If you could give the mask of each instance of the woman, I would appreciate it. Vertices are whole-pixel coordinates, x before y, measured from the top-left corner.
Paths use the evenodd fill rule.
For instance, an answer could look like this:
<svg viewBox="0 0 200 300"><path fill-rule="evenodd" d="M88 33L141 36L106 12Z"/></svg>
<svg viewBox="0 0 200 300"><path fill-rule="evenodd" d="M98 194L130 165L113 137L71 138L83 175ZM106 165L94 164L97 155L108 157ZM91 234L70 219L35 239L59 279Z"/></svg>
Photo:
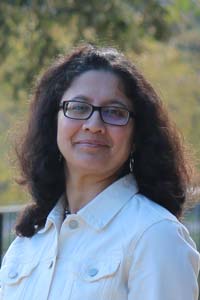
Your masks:
<svg viewBox="0 0 200 300"><path fill-rule="evenodd" d="M68 56L58 60L46 72L37 84L31 106L28 128L18 153L22 177L21 183L27 186L34 202L25 209L16 226L17 237L5 255L1 271L1 299L33 300L78 300L82 299L115 300L135 299L140 300L197 300L198 296L197 278L199 267L199 255L187 230L179 221L186 198L186 190L189 185L189 169L178 134L170 122L163 106L154 90L134 66L122 54L111 48L97 48L87 45L75 50Z"/></svg>

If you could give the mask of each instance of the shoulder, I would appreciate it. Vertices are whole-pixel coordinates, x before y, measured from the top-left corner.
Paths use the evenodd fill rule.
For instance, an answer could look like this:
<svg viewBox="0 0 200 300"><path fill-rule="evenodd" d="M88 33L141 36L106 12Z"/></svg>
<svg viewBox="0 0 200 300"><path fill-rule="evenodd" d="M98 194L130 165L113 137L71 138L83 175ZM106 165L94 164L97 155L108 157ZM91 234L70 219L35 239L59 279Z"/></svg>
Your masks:
<svg viewBox="0 0 200 300"><path fill-rule="evenodd" d="M9 263L15 262L22 263L31 263L31 262L39 260L39 258L42 252L42 250L46 244L49 238L49 231L48 231L43 234L36 233L36 234L31 237L28 237L18 236L13 240L5 254L2 261L2 265ZM53 239L51 238L49 242L49 243L53 244ZM49 253L51 252L50 250Z"/></svg>
<svg viewBox="0 0 200 300"><path fill-rule="evenodd" d="M129 223L129 225L134 225L134 227L140 229L141 232L154 224L155 224L163 220L168 220L172 222L179 223L180 225L180 223L177 218L166 209L143 195L138 193L129 199L129 200L124 207L122 213L122 217L126 218L126 223Z"/></svg>
<svg viewBox="0 0 200 300"><path fill-rule="evenodd" d="M26 251L25 252L27 241L28 238L22 237L17 236L12 242L9 247L2 261L2 265L6 264L8 262L16 260L16 258L17 258L19 262L24 259L23 258L23 257Z"/></svg>
<svg viewBox="0 0 200 300"><path fill-rule="evenodd" d="M138 215L132 224L133 232L126 254L128 275L128 284L130 288L130 296L138 293L140 300L145 298L145 291L149 289L148 299L175 299L178 294L178 299L197 299L198 287L197 281L200 265L200 256L193 241L190 236L186 227L182 224L169 212L155 203L151 203L151 201L144 197L135 198L135 204L129 202L129 210L135 211ZM137 209L133 207L137 206Z"/></svg>
<svg viewBox="0 0 200 300"><path fill-rule="evenodd" d="M143 195L139 193L134 196L130 200L128 204L130 210L131 209L136 210L137 214L139 213L148 217L149 220L152 220L152 222L162 219L167 219L175 221L178 221L176 217L168 210L162 206L150 199Z"/></svg>
<svg viewBox="0 0 200 300"><path fill-rule="evenodd" d="M18 262L26 262L28 263L33 260L38 260L42 254L45 247L49 249L45 254L45 259L52 255L54 248L51 246L55 244L57 232L61 225L63 217L63 197L61 197L55 206L49 214L44 227L36 232L32 237L17 236L14 240L10 245L3 259L3 265L7 261L13 260L17 259Z"/></svg>
<svg viewBox="0 0 200 300"><path fill-rule="evenodd" d="M130 240L132 247L135 247L144 236L148 236L148 238L152 238L156 239L168 237L168 241L181 235L183 239L187 241L191 246L195 248L195 245L191 238L187 229L176 217L163 207L144 196L140 194L135 194L127 203L121 212L121 224L124 236Z"/></svg>

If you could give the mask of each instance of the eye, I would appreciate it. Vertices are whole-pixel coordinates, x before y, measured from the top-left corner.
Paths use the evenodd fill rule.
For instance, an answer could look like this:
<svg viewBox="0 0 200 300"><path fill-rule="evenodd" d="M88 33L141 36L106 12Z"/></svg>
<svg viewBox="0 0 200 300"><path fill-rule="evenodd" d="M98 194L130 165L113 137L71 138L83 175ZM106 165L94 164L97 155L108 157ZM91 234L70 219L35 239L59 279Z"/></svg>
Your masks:
<svg viewBox="0 0 200 300"><path fill-rule="evenodd" d="M76 101L71 101L70 103L69 101L66 109L67 111L67 116L72 117L86 116L90 113L91 109L91 107L86 103L84 103Z"/></svg>
<svg viewBox="0 0 200 300"><path fill-rule="evenodd" d="M127 117L127 112L126 110L122 108L112 107L105 107L103 110L104 117L105 116L111 118L115 118L119 119Z"/></svg>

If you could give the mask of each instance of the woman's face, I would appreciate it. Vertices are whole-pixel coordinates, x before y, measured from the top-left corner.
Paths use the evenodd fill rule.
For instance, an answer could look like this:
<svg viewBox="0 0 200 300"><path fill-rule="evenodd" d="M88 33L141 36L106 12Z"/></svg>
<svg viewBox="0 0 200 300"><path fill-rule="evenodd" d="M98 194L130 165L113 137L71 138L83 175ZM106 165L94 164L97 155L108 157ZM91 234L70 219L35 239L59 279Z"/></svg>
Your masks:
<svg viewBox="0 0 200 300"><path fill-rule="evenodd" d="M65 117L61 108L58 115L57 141L59 149L66 161L67 171L70 175L74 172L78 172L78 174L104 176L111 176L116 174L128 158L132 147L132 140L134 128L133 119L130 119L127 125L123 126L110 125L103 122L101 119L98 111L94 111L91 117L87 120L76 120ZM75 78L70 87L67 89L62 98L61 103L66 100L83 101L96 106L111 106L111 105L128 108L129 110L133 110L132 103L124 94L122 84L118 77L111 72L91 70L86 72Z"/></svg>

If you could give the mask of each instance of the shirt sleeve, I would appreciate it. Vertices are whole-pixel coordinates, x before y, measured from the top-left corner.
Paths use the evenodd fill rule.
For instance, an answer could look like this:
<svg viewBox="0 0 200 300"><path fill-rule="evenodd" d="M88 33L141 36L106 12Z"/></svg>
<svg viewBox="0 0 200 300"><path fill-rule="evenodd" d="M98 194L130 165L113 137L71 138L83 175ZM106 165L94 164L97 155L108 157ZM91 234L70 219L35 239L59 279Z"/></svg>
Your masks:
<svg viewBox="0 0 200 300"><path fill-rule="evenodd" d="M3 300L2 289L0 286L0 300Z"/></svg>
<svg viewBox="0 0 200 300"><path fill-rule="evenodd" d="M132 251L132 256L131 265L129 273L128 286L128 300L161 300L198 300L198 284L197 277L198 277L200 257L197 251L194 243L190 237L186 228L180 223L167 220L163 220L153 225L145 231L135 247Z"/></svg>
<svg viewBox="0 0 200 300"><path fill-rule="evenodd" d="M2 277L1 270L2 267L5 263L5 255L2 260L0 271L0 300L3 300L3 291L2 280L1 275Z"/></svg>

